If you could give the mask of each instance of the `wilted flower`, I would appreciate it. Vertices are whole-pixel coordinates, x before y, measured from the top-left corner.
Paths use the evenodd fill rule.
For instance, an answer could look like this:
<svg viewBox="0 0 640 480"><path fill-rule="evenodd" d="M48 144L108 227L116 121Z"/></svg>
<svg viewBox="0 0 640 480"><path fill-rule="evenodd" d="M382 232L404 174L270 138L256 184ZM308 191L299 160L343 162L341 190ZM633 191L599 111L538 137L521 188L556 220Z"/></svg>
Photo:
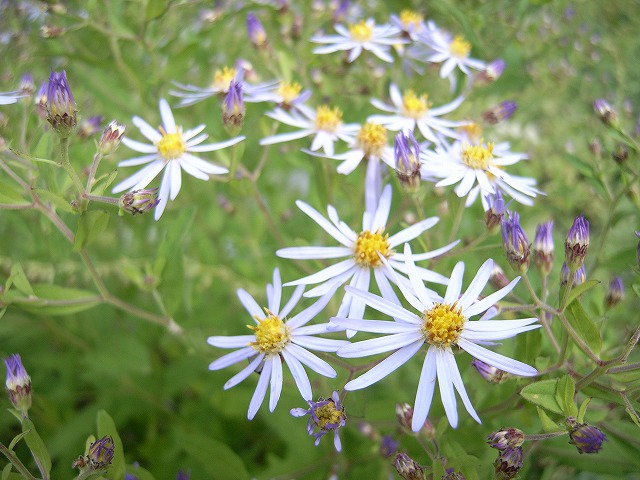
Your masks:
<svg viewBox="0 0 640 480"><path fill-rule="evenodd" d="M618 120L618 116L616 111L606 100L602 99L596 99L593 104L594 110L600 120L606 125L610 125L615 126Z"/></svg>
<svg viewBox="0 0 640 480"><path fill-rule="evenodd" d="M574 417L568 417L566 423L567 427L569 431L570 441L569 443L576 446L580 454L585 453L597 453L601 450L603 442L607 440L606 435L599 429L595 426L583 423L577 423Z"/></svg>
<svg viewBox="0 0 640 480"><path fill-rule="evenodd" d="M80 138L87 138L93 135L99 131L103 118L102 116L96 115L89 118L80 122L77 133Z"/></svg>
<svg viewBox="0 0 640 480"><path fill-rule="evenodd" d="M104 156L112 154L118 148L125 133L126 126L117 122L116 120L112 120L104 130L102 135L98 143L98 152Z"/></svg>
<svg viewBox="0 0 640 480"><path fill-rule="evenodd" d="M524 442L524 434L521 430L514 428L503 428L490 434L487 439L487 442L491 448L502 450L504 450L509 447L520 447Z"/></svg>
<svg viewBox="0 0 640 480"><path fill-rule="evenodd" d="M523 451L521 446L510 446L505 449L501 450L497 458L494 463L496 478L502 480L506 480L515 478L523 465Z"/></svg>
<svg viewBox="0 0 640 480"><path fill-rule="evenodd" d="M334 391L330 399L319 398L316 403L308 399L309 409L295 408L290 411L291 415L298 417L306 415L310 415L307 427L309 435L315 436L315 445L318 445L322 436L332 431L334 432L334 445L337 451L341 451L341 443L338 431L339 428L345 425L347 419L344 407L340 402L338 392Z"/></svg>
<svg viewBox="0 0 640 480"><path fill-rule="evenodd" d="M504 101L496 106L486 111L482 114L483 119L488 123L493 125L505 120L510 119L517 109L517 104L513 101Z"/></svg>
<svg viewBox="0 0 640 480"><path fill-rule="evenodd" d="M420 188L421 176L420 147L411 130L405 133L402 132L396 135L395 139L394 154L396 166L396 174L402 186L409 192L415 192Z"/></svg>
<svg viewBox="0 0 640 480"><path fill-rule="evenodd" d="M229 88L222 105L223 121L225 128L230 135L237 135L241 129L244 121L245 110L242 86L242 82L232 81Z"/></svg>
<svg viewBox="0 0 640 480"><path fill-rule="evenodd" d="M61 137L65 138L69 136L77 124L77 108L67 80L66 71L56 72L52 71L49 78L47 90L47 120Z"/></svg>
<svg viewBox="0 0 640 480"><path fill-rule="evenodd" d="M552 234L553 220L537 225L536 233L532 249L534 258L534 263L544 275L548 275L552 269L554 256L554 247Z"/></svg>
<svg viewBox="0 0 640 480"><path fill-rule="evenodd" d="M4 360L6 371L6 387L8 391L10 400L14 407L19 410L25 415L31 405L31 380L23 365L19 354L13 354Z"/></svg>
<svg viewBox="0 0 640 480"><path fill-rule="evenodd" d="M264 47L267 43L267 37L266 32L262 24L256 16L252 13L247 13L247 27L248 37L250 41L255 47L260 48Z"/></svg>
<svg viewBox="0 0 640 480"><path fill-rule="evenodd" d="M567 266L571 271L575 271L583 265L589 245L589 222L581 215L574 219L572 226L569 230L565 242L565 261Z"/></svg>
<svg viewBox="0 0 640 480"><path fill-rule="evenodd" d="M111 463L114 453L115 448L113 438L110 436L105 436L98 440L97 440L91 444L87 457L87 462L91 470L100 470L106 468Z"/></svg>
<svg viewBox="0 0 640 480"><path fill-rule="evenodd" d="M407 480L425 480L425 475L421 466L406 454L402 452L396 454L394 462L394 466L402 479Z"/></svg>
<svg viewBox="0 0 640 480"><path fill-rule="evenodd" d="M624 284L620 276L616 276L611 280L607 294L605 298L605 304L607 308L611 308L619 303L624 297Z"/></svg>
<svg viewBox="0 0 640 480"><path fill-rule="evenodd" d="M132 215L142 214L151 210L158 204L160 200L158 197L158 188L153 188L149 189L141 189L126 193L121 196L118 203L120 209L119 214L122 215L126 212Z"/></svg>
<svg viewBox="0 0 640 480"><path fill-rule="evenodd" d="M505 250L507 259L514 270L524 273L528 270L530 262L530 246L528 238L526 234L521 227L519 223L519 216L517 212L507 212L508 218L503 220L502 225L502 238L503 246Z"/></svg>
<svg viewBox="0 0 640 480"><path fill-rule="evenodd" d="M478 359L474 359L471 363L472 365L485 380L489 382L497 384L502 382L509 377L508 373L484 362Z"/></svg>

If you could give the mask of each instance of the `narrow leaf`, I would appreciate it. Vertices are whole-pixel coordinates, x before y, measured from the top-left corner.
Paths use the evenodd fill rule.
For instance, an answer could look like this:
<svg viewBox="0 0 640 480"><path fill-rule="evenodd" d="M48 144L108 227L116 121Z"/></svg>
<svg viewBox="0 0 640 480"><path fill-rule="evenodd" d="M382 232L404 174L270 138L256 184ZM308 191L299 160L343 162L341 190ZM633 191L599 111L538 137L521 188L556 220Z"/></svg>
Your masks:
<svg viewBox="0 0 640 480"><path fill-rule="evenodd" d="M22 429L25 434L24 439L27 445L38 462L44 470L48 477L52 466L50 455L43 441L37 432L33 423L30 419L22 419Z"/></svg>
<svg viewBox="0 0 640 480"><path fill-rule="evenodd" d="M574 400L575 388L575 381L568 375L566 375L558 380L556 391L556 400L563 410L564 416L577 416L578 410Z"/></svg>
<svg viewBox="0 0 640 480"><path fill-rule="evenodd" d="M552 421L543 408L539 407L536 407L543 429L545 433L549 433L564 430L564 428L560 426L555 422Z"/></svg>
<svg viewBox="0 0 640 480"><path fill-rule="evenodd" d="M110 215L107 211L101 210L85 211L81 216L78 224L78 228L74 242L73 251L77 252L100 237L108 225Z"/></svg>

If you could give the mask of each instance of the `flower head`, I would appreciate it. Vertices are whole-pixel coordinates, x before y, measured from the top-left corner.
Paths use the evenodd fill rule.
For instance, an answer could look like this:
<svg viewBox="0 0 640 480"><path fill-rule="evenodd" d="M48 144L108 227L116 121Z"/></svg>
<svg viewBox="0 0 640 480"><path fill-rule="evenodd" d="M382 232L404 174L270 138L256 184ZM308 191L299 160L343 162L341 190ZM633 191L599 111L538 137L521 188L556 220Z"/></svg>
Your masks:
<svg viewBox="0 0 640 480"><path fill-rule="evenodd" d="M482 81L486 83L491 83L496 81L502 74L506 65L505 61L501 59L497 59L487 64L485 70L481 72L478 77Z"/></svg>
<svg viewBox="0 0 640 480"><path fill-rule="evenodd" d="M407 190L411 192L415 192L419 189L421 180L420 146L410 130L405 133L402 132L396 135L394 151L395 167L396 174L402 186Z"/></svg>
<svg viewBox="0 0 640 480"><path fill-rule="evenodd" d="M114 455L115 446L112 436L104 436L91 444L87 457L89 466L91 470L100 470L106 468L111 462Z"/></svg>
<svg viewBox="0 0 640 480"><path fill-rule="evenodd" d="M490 434L487 439L487 442L491 448L502 450L504 450L509 447L520 447L524 442L524 434L521 430L514 428L503 428Z"/></svg>
<svg viewBox="0 0 640 480"><path fill-rule="evenodd" d="M228 133L232 135L238 134L241 129L244 120L245 110L242 86L242 82L232 81L228 91L223 102L222 108L222 112L223 123Z"/></svg>
<svg viewBox="0 0 640 480"><path fill-rule="evenodd" d="M68 137L77 125L77 108L67 80L66 71L56 72L52 71L49 78L47 89L47 119L56 132L63 137Z"/></svg>
<svg viewBox="0 0 640 480"><path fill-rule="evenodd" d="M552 234L553 224L553 220L537 225L536 232L533 244L533 251L534 263L544 275L548 275L551 271L553 265L554 253L554 247Z"/></svg>
<svg viewBox="0 0 640 480"><path fill-rule="evenodd" d="M140 117L133 117L133 123L152 144L148 145L125 137L121 140L126 146L145 155L121 161L119 167L148 164L135 174L113 187L113 194L129 189L132 191L144 189L161 171L165 170L160 186L159 195L160 200L155 210L155 220L161 217L169 199L174 200L181 189L181 170L201 180L208 180L210 174L225 174L229 170L209 163L192 154L194 153L214 151L234 145L243 140L245 136L239 136L223 142L210 144L201 144L209 135L200 133L204 130L205 124L183 132L182 127L176 125L173 114L166 100L160 99L159 106L163 124L156 130Z"/></svg>
<svg viewBox="0 0 640 480"><path fill-rule="evenodd" d="M624 284L622 278L619 276L615 276L610 282L608 291L605 298L605 304L607 308L611 308L620 303L624 297Z"/></svg>
<svg viewBox="0 0 640 480"><path fill-rule="evenodd" d="M415 41L427 28L424 22L424 16L420 13L416 11L408 9L403 9L399 15L392 14L390 18L391 23L402 32L403 36Z"/></svg>
<svg viewBox="0 0 640 480"><path fill-rule="evenodd" d="M485 221L487 229L490 233L495 233L500 228L504 215L507 211L508 206L510 202L505 203L505 202L499 189L495 194L490 194L485 198L488 208L485 212Z"/></svg>
<svg viewBox="0 0 640 480"><path fill-rule="evenodd" d="M600 120L606 125L617 125L618 121L618 116L616 110L604 99L596 99L593 104L594 110Z"/></svg>
<svg viewBox="0 0 640 480"><path fill-rule="evenodd" d="M496 106L482 113L483 119L488 123L493 125L498 123L502 121L510 119L518 108L516 102L512 101L504 101Z"/></svg>
<svg viewBox="0 0 640 480"><path fill-rule="evenodd" d="M394 461L394 466L400 477L406 480L425 480L426 477L421 466L405 453L400 452L396 454Z"/></svg>
<svg viewBox="0 0 640 480"><path fill-rule="evenodd" d="M506 287L478 301L478 297L488 281L494 264L489 259L481 267L465 293L461 295L464 263L458 262L451 275L444 298L428 293L415 267L409 245L405 244L405 261L412 289L407 288L401 283L397 283L403 295L417 313L406 309L395 302L353 287L346 287L347 292L376 310L394 317L395 321L352 319L337 317L331 318L331 322L340 328L376 333L389 334L382 337L350 344L337 350L337 355L348 359L395 351L367 372L344 385L346 390L362 389L378 381L405 363L425 346L427 350L418 386L412 421L413 432L422 428L429 412L437 378L446 415L452 427L458 427L458 417L454 388L458 392L467 411L476 421L481 422L468 397L453 354L453 348L458 347L488 364L515 375L535 376L538 372L532 367L484 348L482 344L502 340L539 327L535 318L516 320L485 320L485 315L478 322L469 319L488 310L491 317L495 312L491 307L511 291L519 279L515 279Z"/></svg>
<svg viewBox="0 0 640 480"><path fill-rule="evenodd" d="M79 125L77 134L81 138L87 138L97 133L100 129L103 117L99 115L96 115L81 121Z"/></svg>
<svg viewBox="0 0 640 480"><path fill-rule="evenodd" d="M255 92L251 94L250 101L255 102L273 102L280 108L287 112L298 109L298 107L303 105L311 96L311 91L303 88L300 83L293 81L282 81L274 85L269 89L264 89L259 92Z"/></svg>
<svg viewBox="0 0 640 480"><path fill-rule="evenodd" d="M248 37L250 41L255 47L259 48L263 48L267 43L267 37L266 32L262 24L259 20L252 12L247 15L247 27Z"/></svg>
<svg viewBox="0 0 640 480"><path fill-rule="evenodd" d="M565 261L567 266L571 271L575 271L583 265L589 245L589 222L581 215L574 219L572 226L569 230L565 242Z"/></svg>
<svg viewBox="0 0 640 480"><path fill-rule="evenodd" d="M478 359L474 359L471 363L472 365L485 380L491 383L499 384L506 380L509 376L508 373L484 362Z"/></svg>
<svg viewBox="0 0 640 480"><path fill-rule="evenodd" d="M569 443L575 446L578 450L580 454L585 453L597 453L601 450L603 442L607 440L606 435L598 428L592 425L581 423L577 423L573 417L568 417L566 424L569 431L570 441Z"/></svg>
<svg viewBox="0 0 640 480"><path fill-rule="evenodd" d="M287 304L281 308L282 286L279 270L275 269L273 275L273 283L267 286L268 307L262 310L254 299L242 288L237 291L238 297L255 324L248 326L252 334L228 337L216 336L209 337L207 341L210 345L221 348L239 348L232 353L224 355L209 365L209 370L218 370L247 359L250 363L224 385L225 390L233 387L248 377L253 372L260 368L260 377L254 394L249 405L248 418L252 420L265 398L267 387L270 383L269 409L273 412L279 400L283 384L283 363L287 365L303 398L309 402L312 397L311 385L303 364L324 376L334 378L337 374L329 364L307 350L310 349L325 352L333 352L348 342L314 337L318 334L327 333L329 324L306 326L327 304L336 290L331 289L311 306L290 318L286 318L298 303L304 290L303 285L296 288Z"/></svg>
<svg viewBox="0 0 640 480"><path fill-rule="evenodd" d="M26 414L31 405L31 379L23 365L19 354L13 354L4 360L6 371L6 387L8 391L10 400L15 408Z"/></svg>
<svg viewBox="0 0 640 480"><path fill-rule="evenodd" d="M530 262L530 244L527 235L521 227L519 221L519 216L517 212L507 212L508 216L502 223L502 242L506 253L507 259L512 267L517 271L524 272L528 270Z"/></svg>
<svg viewBox="0 0 640 480"><path fill-rule="evenodd" d="M521 446L510 446L505 449L500 451L497 458L494 463L496 478L500 480L507 480L516 478L523 465L523 450Z"/></svg>
<svg viewBox="0 0 640 480"><path fill-rule="evenodd" d="M334 432L334 445L337 451L341 452L341 443L338 431L340 427L344 426L347 418L344 407L340 402L338 392L334 391L330 399L319 398L316 403L308 399L309 409L295 408L290 411L291 415L298 417L306 415L310 416L307 427L308 433L315 437L315 445L318 446L322 436L332 431Z"/></svg>
<svg viewBox="0 0 640 480"><path fill-rule="evenodd" d="M118 204L120 209L119 214L122 215L126 213L133 215L146 213L156 207L160 200L158 197L158 188L152 188L132 191L122 195L119 200Z"/></svg>

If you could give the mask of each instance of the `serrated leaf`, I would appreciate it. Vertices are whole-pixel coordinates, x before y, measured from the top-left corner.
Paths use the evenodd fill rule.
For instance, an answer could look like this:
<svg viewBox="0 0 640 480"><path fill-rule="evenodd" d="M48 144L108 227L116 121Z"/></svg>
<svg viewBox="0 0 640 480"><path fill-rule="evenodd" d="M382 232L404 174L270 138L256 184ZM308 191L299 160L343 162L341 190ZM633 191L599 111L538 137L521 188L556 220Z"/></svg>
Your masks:
<svg viewBox="0 0 640 480"><path fill-rule="evenodd" d="M550 380L544 380L533 383L524 387L520 393L521 396L533 404L538 405L548 410L561 415L563 412L561 407L557 401L556 398L557 379L552 379Z"/></svg>
<svg viewBox="0 0 640 480"><path fill-rule="evenodd" d="M108 224L110 215L107 211L101 210L92 210L90 211L85 211L80 217L77 230L74 241L73 251L77 252L97 239L104 231Z"/></svg>
<svg viewBox="0 0 640 480"><path fill-rule="evenodd" d="M558 380L556 391L556 400L562 409L565 416L576 416L578 412L574 399L575 391L575 381L568 375L566 375Z"/></svg>
<svg viewBox="0 0 640 480"><path fill-rule="evenodd" d="M176 444L181 446L187 453L190 457L199 462L208 475L208 478L224 480L248 480L250 477L241 459L229 446L215 439L196 432L184 432L180 430L176 432Z"/></svg>
<svg viewBox="0 0 640 480"><path fill-rule="evenodd" d="M570 304L567 309L567 318L572 327L580 337L589 347L593 352L597 354L600 352L602 345L602 341L599 330L583 308L579 301L575 301Z"/></svg>
<svg viewBox="0 0 640 480"><path fill-rule="evenodd" d="M33 189L37 194L38 196L45 201L49 202L55 207L63 211L70 213L77 213L71 205L70 201L69 201L60 195L51 191L44 189L35 188Z"/></svg>
<svg viewBox="0 0 640 480"><path fill-rule="evenodd" d="M560 426L555 422L551 420L549 416L546 413L543 408L537 406L536 408L540 419L543 430L545 433L549 433L556 432L564 430L564 428Z"/></svg>
<svg viewBox="0 0 640 480"><path fill-rule="evenodd" d="M34 292L32 287L20 263L16 263L12 265L12 266L9 278L7 280L5 286L5 290L9 290L12 285L20 292L29 296L33 296Z"/></svg>
<svg viewBox="0 0 640 480"><path fill-rule="evenodd" d="M24 440L34 456L37 458L39 463L49 477L52 465L50 456L46 446L37 432L33 423L30 419L22 419L22 431L26 433Z"/></svg>
<svg viewBox="0 0 640 480"><path fill-rule="evenodd" d="M569 295L566 303L565 308L567 307L575 300L581 295L595 286L601 283L600 281L596 280L590 280L574 287L571 291Z"/></svg>
<svg viewBox="0 0 640 480"><path fill-rule="evenodd" d="M114 422L108 413L104 409L97 412L97 425L98 437L111 436L114 442L114 454L109 469L109 475L112 480L124 480L126 472L126 466L123 445Z"/></svg>

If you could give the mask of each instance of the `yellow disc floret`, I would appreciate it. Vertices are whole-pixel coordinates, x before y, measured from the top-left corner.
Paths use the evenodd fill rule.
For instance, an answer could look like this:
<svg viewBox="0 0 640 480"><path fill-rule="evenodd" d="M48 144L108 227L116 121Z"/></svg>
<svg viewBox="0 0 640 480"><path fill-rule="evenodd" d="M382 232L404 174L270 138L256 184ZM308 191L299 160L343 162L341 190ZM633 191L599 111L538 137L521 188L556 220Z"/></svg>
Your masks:
<svg viewBox="0 0 640 480"><path fill-rule="evenodd" d="M252 326L248 325L249 328L255 331L255 341L249 343L253 348L261 353L270 354L276 354L281 352L287 345L290 341L290 328L278 317L267 310L267 317L263 319L255 318L258 322L258 326Z"/></svg>
<svg viewBox="0 0 640 480"><path fill-rule="evenodd" d="M387 258L393 255L394 251L390 249L388 238L388 234L384 234L384 229L380 229L373 233L368 230L361 232L356 239L354 253L354 258L357 264L364 267L377 267L381 265L380 255Z"/></svg>
<svg viewBox="0 0 640 480"><path fill-rule="evenodd" d="M386 128L380 125L373 123L366 123L360 130L357 136L357 140L358 146L362 149L366 156L370 157L373 156L380 157L386 145L387 145L388 137Z"/></svg>
<svg viewBox="0 0 640 480"><path fill-rule="evenodd" d="M424 94L419 96L412 90L408 90L402 97L403 101L402 109L404 115L416 119L422 117L427 112L431 105L428 101L428 95Z"/></svg>
<svg viewBox="0 0 640 480"><path fill-rule="evenodd" d="M281 82L278 88L277 93L282 99L282 103L286 104L290 104L297 99L300 94L302 87L299 83L295 82Z"/></svg>
<svg viewBox="0 0 640 480"><path fill-rule="evenodd" d="M221 70L219 69L214 72L214 76L213 81L211 86L224 93L226 93L229 89L230 84L236 77L237 73L236 69L225 66Z"/></svg>
<svg viewBox="0 0 640 480"><path fill-rule="evenodd" d="M368 25L365 20L361 20L361 21L355 24L349 24L348 28L352 40L354 41L363 43L368 41L372 39L373 34L373 30L372 26Z"/></svg>
<svg viewBox="0 0 640 480"><path fill-rule="evenodd" d="M486 147L481 143L477 145L464 146L462 150L462 162L473 169L477 169L486 170L491 164L492 159L494 158L492 153L493 149L493 143L488 143Z"/></svg>
<svg viewBox="0 0 640 480"><path fill-rule="evenodd" d="M418 28L423 21L423 16L417 12L409 9L405 9L400 12L399 18L402 25L405 30L407 30L412 27Z"/></svg>
<svg viewBox="0 0 640 480"><path fill-rule="evenodd" d="M342 122L342 111L338 108L331 108L325 105L323 105L317 108L316 113L315 125L317 129L329 132L334 133Z"/></svg>
<svg viewBox="0 0 640 480"><path fill-rule="evenodd" d="M426 310L423 315L422 334L426 342L432 345L440 347L446 347L456 343L463 329L466 320L456 303L451 305L442 303L436 303L430 310Z"/></svg>
<svg viewBox="0 0 640 480"><path fill-rule="evenodd" d="M186 144L183 139L179 128L175 133L166 133L162 127L160 127L160 131L162 134L162 138L157 142L156 146L159 154L166 160L172 160L180 157L186 152L187 148Z"/></svg>
<svg viewBox="0 0 640 480"><path fill-rule="evenodd" d="M314 409L314 413L317 418L316 424L320 429L324 430L331 426L340 425L341 420L345 417L344 410L343 408L337 409L333 399L325 404L323 404Z"/></svg>
<svg viewBox="0 0 640 480"><path fill-rule="evenodd" d="M451 55L458 58L463 59L468 57L471 49L471 44L467 41L460 35L456 35L449 47L449 51Z"/></svg>

